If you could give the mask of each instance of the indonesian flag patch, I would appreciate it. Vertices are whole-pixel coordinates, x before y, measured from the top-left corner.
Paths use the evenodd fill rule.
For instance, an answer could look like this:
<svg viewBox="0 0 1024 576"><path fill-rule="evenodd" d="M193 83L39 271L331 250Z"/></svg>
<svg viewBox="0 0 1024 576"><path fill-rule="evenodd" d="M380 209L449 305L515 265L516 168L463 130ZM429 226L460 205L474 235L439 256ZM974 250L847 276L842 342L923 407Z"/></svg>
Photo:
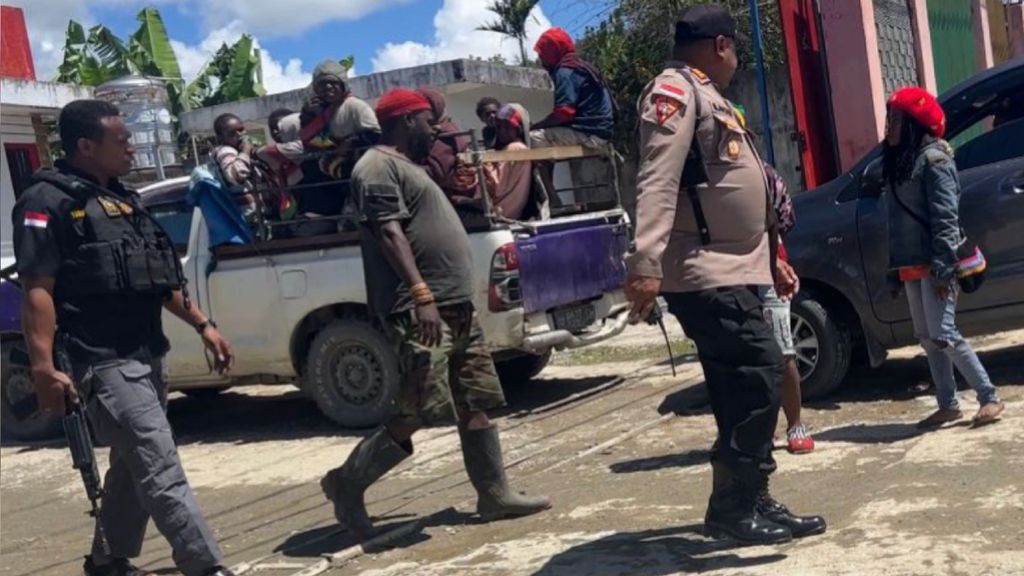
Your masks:
<svg viewBox="0 0 1024 576"><path fill-rule="evenodd" d="M685 91L679 87L664 83L661 83L656 85L652 91L652 95L658 124L662 125L680 110L685 103Z"/></svg>
<svg viewBox="0 0 1024 576"><path fill-rule="evenodd" d="M38 212L26 212L24 222L24 226L45 229L47 228L49 217L47 214Z"/></svg>

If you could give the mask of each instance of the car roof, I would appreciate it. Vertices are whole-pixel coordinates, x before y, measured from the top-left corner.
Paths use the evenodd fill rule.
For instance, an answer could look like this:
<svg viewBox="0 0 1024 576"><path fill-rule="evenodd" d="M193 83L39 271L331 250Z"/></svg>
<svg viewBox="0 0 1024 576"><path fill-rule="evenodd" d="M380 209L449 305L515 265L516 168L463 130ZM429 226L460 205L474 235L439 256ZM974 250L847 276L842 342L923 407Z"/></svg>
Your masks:
<svg viewBox="0 0 1024 576"><path fill-rule="evenodd" d="M144 205L152 205L170 202L177 202L182 200L184 194L188 188L190 180L190 176L181 176L160 181L143 187L138 191L141 196Z"/></svg>

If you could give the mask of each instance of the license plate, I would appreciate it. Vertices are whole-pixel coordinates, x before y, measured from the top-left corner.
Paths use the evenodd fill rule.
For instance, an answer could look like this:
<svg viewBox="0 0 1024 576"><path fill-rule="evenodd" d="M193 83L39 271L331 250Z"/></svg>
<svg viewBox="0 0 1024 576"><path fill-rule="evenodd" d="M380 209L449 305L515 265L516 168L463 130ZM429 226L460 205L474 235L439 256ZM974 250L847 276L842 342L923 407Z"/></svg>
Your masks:
<svg viewBox="0 0 1024 576"><path fill-rule="evenodd" d="M553 310L554 322L556 329L563 329L572 332L579 332L584 330L596 321L596 312L593 306L589 304L583 304Z"/></svg>

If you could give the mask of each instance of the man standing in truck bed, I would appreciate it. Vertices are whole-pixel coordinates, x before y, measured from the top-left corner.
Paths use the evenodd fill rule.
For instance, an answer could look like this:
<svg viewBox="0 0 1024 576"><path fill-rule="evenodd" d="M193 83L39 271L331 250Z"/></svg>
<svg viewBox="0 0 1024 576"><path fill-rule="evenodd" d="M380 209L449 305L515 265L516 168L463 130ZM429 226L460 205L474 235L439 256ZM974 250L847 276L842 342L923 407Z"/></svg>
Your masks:
<svg viewBox="0 0 1024 576"><path fill-rule="evenodd" d="M769 475L775 468L771 447L779 409L783 356L764 317L758 288L773 285L770 234L772 221L764 169L749 133L742 127L731 104L718 91L728 86L737 67L735 22L724 7L704 4L687 10L675 27L674 60L645 90L639 102L641 162L638 178L636 253L629 257L626 293L633 305L634 319L647 317L659 292L663 293L671 311L697 345L719 433L712 455L713 489L705 519L706 532L754 544L775 543L825 531L823 518L795 516L771 497L768 488ZM796 278L785 263L780 263L778 288L783 297L794 290Z"/></svg>
<svg viewBox="0 0 1024 576"><path fill-rule="evenodd" d="M371 314L381 323L398 351L401 379L396 417L357 445L342 466L330 471L320 482L326 497L333 502L336 519L359 540L370 538L373 529L365 505L364 490L413 453L412 434L426 426L458 424L467 474L478 493L477 511L485 521L534 513L551 507L547 497L529 497L510 490L505 476L498 433L485 411L504 405L503 393L471 303L472 263L468 236L450 202L419 164L432 151L434 118L429 100L414 90L395 89L381 97L375 111L383 129L381 144L368 150L353 169L352 184L362 223L362 253Z"/></svg>

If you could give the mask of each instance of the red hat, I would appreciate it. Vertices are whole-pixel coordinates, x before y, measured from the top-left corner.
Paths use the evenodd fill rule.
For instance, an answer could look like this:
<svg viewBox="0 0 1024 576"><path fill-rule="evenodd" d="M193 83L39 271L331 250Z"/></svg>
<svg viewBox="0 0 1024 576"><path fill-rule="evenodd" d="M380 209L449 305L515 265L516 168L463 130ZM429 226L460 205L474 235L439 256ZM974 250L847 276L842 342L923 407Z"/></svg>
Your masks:
<svg viewBox="0 0 1024 576"><path fill-rule="evenodd" d="M911 117L923 126L934 136L940 138L944 135L946 124L945 113L934 96L921 87L913 86L899 89L890 96L887 105L890 109L899 110Z"/></svg>
<svg viewBox="0 0 1024 576"><path fill-rule="evenodd" d="M543 63L548 66L554 66L561 60L564 55L575 51L575 45L570 35L563 29L557 27L553 27L544 32L536 42L534 48Z"/></svg>
<svg viewBox="0 0 1024 576"><path fill-rule="evenodd" d="M399 88L388 92L380 98L376 106L375 111L378 121L382 123L393 118L432 109L428 99L422 94L414 90Z"/></svg>

